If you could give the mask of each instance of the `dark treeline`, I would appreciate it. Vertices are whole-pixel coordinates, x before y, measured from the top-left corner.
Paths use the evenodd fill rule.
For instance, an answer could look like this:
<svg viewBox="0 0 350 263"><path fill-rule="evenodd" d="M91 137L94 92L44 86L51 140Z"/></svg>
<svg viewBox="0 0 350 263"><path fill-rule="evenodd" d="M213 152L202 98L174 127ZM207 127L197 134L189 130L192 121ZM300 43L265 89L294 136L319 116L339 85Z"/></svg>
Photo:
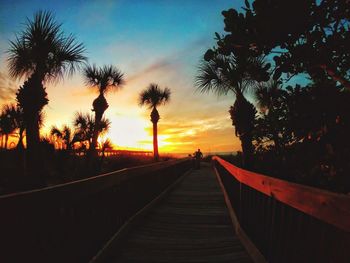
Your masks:
<svg viewBox="0 0 350 263"><path fill-rule="evenodd" d="M235 98L235 102L229 111L236 134L242 142L242 153L233 159L239 164L246 168L284 179L346 193L350 191L350 164L349 160L350 146L350 91L350 6L347 0L336 1L328 0L318 1L310 0L290 1L246 0L242 11L231 9L222 12L226 33L222 35L215 33L217 44L206 52L200 65L196 81L197 86L202 92L213 91L220 95L225 95L232 92ZM303 73L306 85L292 84L293 77ZM246 90L253 94L254 105L246 99Z"/></svg>

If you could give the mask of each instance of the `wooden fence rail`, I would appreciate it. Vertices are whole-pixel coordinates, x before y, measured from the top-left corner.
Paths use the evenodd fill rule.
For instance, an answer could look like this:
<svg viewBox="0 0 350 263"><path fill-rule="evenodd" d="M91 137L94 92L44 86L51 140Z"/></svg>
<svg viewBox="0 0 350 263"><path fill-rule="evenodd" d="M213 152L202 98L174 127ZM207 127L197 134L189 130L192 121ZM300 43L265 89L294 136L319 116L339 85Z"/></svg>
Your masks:
<svg viewBox="0 0 350 263"><path fill-rule="evenodd" d="M269 177L241 169L216 156L212 160L216 171L221 180L239 225L269 263L292 262L344 263L350 261L350 195L338 194Z"/></svg>
<svg viewBox="0 0 350 263"><path fill-rule="evenodd" d="M125 221L159 194L170 184L191 168L191 160L183 159L125 169L91 178L47 188L2 196L0 196L0 262L88 262L122 225Z"/></svg>

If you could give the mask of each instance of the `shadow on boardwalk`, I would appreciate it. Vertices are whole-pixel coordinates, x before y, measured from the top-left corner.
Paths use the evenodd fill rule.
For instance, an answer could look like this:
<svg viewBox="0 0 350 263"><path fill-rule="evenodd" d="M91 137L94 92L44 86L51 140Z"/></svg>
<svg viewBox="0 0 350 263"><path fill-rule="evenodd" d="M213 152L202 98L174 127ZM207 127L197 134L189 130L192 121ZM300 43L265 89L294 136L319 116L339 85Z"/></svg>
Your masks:
<svg viewBox="0 0 350 263"><path fill-rule="evenodd" d="M120 255L111 262L252 262L249 256L242 245L239 240L235 235L227 209L219 186L212 169L208 164L204 164L201 170L196 170L189 174L159 205L154 208L140 224L135 226L125 242Z"/></svg>

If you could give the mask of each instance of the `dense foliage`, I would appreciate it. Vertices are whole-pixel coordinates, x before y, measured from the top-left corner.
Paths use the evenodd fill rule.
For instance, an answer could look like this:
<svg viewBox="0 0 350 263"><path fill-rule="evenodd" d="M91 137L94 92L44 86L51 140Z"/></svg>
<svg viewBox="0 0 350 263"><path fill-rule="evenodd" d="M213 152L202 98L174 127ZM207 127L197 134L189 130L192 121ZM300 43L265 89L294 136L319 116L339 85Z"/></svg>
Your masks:
<svg viewBox="0 0 350 263"><path fill-rule="evenodd" d="M230 80L243 72L243 76L256 75L257 71L253 68L235 68L229 73L230 67L222 67L223 63L214 63L217 56L222 61L244 56L250 60L262 59L268 62L260 71L261 75L267 73L271 76L268 82L265 76L256 83L247 83L255 95L255 106L246 100L234 105L229 111L236 131L245 123L249 128L255 149L254 160L251 169L285 179L342 192L350 192L349 162L350 144L347 136L350 132L350 81L350 6L347 0L300 0L294 1L260 0L250 1L246 0L241 10L230 9L223 12L226 33L222 35L215 33L216 45L204 54L204 60L208 62L205 68L200 64L201 80L205 91L219 87L222 95L238 86ZM288 84L292 77L301 73L309 79L309 85ZM242 158L242 166L247 152L242 143L243 155L238 155L236 161ZM203 83L203 76L212 81ZM242 94L235 92L237 101ZM213 74L213 69L221 69Z"/></svg>

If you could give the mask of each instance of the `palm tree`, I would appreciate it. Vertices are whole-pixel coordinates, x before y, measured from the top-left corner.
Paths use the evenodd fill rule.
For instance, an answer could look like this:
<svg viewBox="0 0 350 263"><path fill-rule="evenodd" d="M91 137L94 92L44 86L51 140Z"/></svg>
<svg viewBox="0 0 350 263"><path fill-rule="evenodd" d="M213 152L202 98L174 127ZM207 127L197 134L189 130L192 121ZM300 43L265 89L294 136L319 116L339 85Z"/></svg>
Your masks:
<svg viewBox="0 0 350 263"><path fill-rule="evenodd" d="M159 86L156 84L151 84L143 91L142 91L139 97L139 103L141 106L146 105L152 110L150 117L151 117L151 121L153 124L153 140L154 158L157 162L159 159L158 145L157 130L157 124L160 118L160 116L158 112L157 107L168 102L170 99L171 92L169 88L164 88L164 90L161 90Z"/></svg>
<svg viewBox="0 0 350 263"><path fill-rule="evenodd" d="M73 142L79 142L83 145L86 141L87 142L89 146L89 150L92 146L92 142L93 136L95 129L95 124L94 117L92 114L86 113L86 114L79 112L78 111L75 115L73 123L75 129ZM108 132L110 128L111 123L108 119L103 117L100 122L98 133L100 134L104 134Z"/></svg>
<svg viewBox="0 0 350 263"><path fill-rule="evenodd" d="M71 151L76 138L74 133L73 133L71 129L68 125L65 125L61 128L63 129L60 129L56 126L52 126L51 130L50 131L50 135L53 136L62 141L65 146L65 148L67 151Z"/></svg>
<svg viewBox="0 0 350 263"><path fill-rule="evenodd" d="M18 130L18 142L16 148L19 149L24 149L24 145L23 141L24 137L25 127L23 112L23 111L18 105L10 104L5 106L7 113L11 120L15 129ZM41 121L41 116L40 119Z"/></svg>
<svg viewBox="0 0 350 263"><path fill-rule="evenodd" d="M39 143L40 143L39 128L39 117L42 110L48 102L46 90L43 85L45 83L63 78L65 71L71 75L86 59L83 55L85 48L81 43L76 43L75 38L71 35L65 36L61 29L61 24L56 22L52 13L48 12L38 11L34 16L33 20L27 20L26 27L16 39L10 42L9 57L9 71L12 77L17 78L26 77L27 79L17 93L17 101L19 105L23 110L27 140L28 173L32 176L38 175L40 170ZM42 178L36 177L37 181L36 184L43 184Z"/></svg>
<svg viewBox="0 0 350 263"><path fill-rule="evenodd" d="M98 143L98 139L99 133L101 129L101 121L104 113L109 106L105 97L105 93L112 89L119 89L124 83L124 76L119 69L112 65L105 66L98 68L94 65L88 65L84 70L84 75L86 84L91 87L98 89L99 95L93 102L93 109L92 109L95 113L95 122L93 134L91 144L90 150L93 155L97 154L96 149Z"/></svg>
<svg viewBox="0 0 350 263"><path fill-rule="evenodd" d="M15 131L16 127L13 116L13 106L11 105L5 105L2 110L1 114L0 115L0 130L3 137L4 135L5 139L5 143L4 148L7 149L9 136L11 134Z"/></svg>
<svg viewBox="0 0 350 263"><path fill-rule="evenodd" d="M208 50L204 56L204 60L200 65L198 74L195 83L200 92L207 92L212 91L219 95L227 95L230 91L234 94L236 99L234 104L229 111L235 131L236 135L240 138L243 152L243 166L248 167L251 165L254 148L252 142L252 132L254 128L254 124L256 111L254 106L244 97L244 93L250 88L255 88L259 82L268 79L267 71L271 65L265 63L264 59L260 57L250 57L243 53L239 53L227 55L222 55L216 50Z"/></svg>
<svg viewBox="0 0 350 263"><path fill-rule="evenodd" d="M105 151L108 149L112 149L113 147L113 145L111 141L107 138L106 140L101 143L101 156L100 163L99 167L100 165L100 169L101 171L102 167L105 157Z"/></svg>

